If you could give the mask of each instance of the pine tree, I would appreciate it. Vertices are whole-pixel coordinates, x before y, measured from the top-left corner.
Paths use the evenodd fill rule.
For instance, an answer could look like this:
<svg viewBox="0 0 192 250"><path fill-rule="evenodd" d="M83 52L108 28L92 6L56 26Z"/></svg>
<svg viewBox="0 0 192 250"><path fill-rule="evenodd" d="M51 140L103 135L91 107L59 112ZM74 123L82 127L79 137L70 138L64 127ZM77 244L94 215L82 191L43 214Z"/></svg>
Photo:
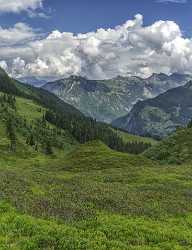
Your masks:
<svg viewBox="0 0 192 250"><path fill-rule="evenodd" d="M16 150L16 145L17 141L15 129L15 125L13 119L14 118L8 118L6 126L6 129L7 135L10 141L10 150L13 152L17 151Z"/></svg>
<svg viewBox="0 0 192 250"><path fill-rule="evenodd" d="M46 140L45 145L45 154L50 155L54 154L53 153L52 144L51 146L50 140Z"/></svg>
<svg viewBox="0 0 192 250"><path fill-rule="evenodd" d="M35 144L35 140L33 134L29 134L31 135L27 138L27 142L25 142L31 146L34 146Z"/></svg>
<svg viewBox="0 0 192 250"><path fill-rule="evenodd" d="M192 128L192 119L188 124L187 126L188 128Z"/></svg>

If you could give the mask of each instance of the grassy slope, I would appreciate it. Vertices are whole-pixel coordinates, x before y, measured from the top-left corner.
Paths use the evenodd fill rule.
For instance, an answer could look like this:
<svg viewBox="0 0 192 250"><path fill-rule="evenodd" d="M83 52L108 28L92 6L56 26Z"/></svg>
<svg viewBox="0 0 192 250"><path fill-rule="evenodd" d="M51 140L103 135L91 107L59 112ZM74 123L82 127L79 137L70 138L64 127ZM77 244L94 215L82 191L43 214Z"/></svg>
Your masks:
<svg viewBox="0 0 192 250"><path fill-rule="evenodd" d="M157 250L162 249L175 250L192 248L192 202L191 195L192 185L191 181L192 175L192 165L161 166L144 157L125 154L113 151L97 140L84 145L70 144L72 138L66 134L65 142L67 146L65 152L55 149L55 156L46 156L40 152L36 152L30 147L25 144L23 138L18 134L19 142L18 149L15 154L7 152L8 141L6 137L4 124L0 121L0 196L0 249L26 250L79 249L99 249ZM42 116L43 108L29 100L17 97L17 108L19 115L25 116L27 120L38 118Z"/></svg>
<svg viewBox="0 0 192 250"><path fill-rule="evenodd" d="M118 135L122 137L125 143L126 142L138 142L151 143L149 144L153 145L157 144L157 141L155 139L147 137L143 137L130 134L128 132L124 132L119 130L114 130L118 132Z"/></svg>
<svg viewBox="0 0 192 250"><path fill-rule="evenodd" d="M165 164L169 163L170 164L180 164L192 161L192 128L186 128L184 129L179 129L172 135L165 139L154 147L151 148L146 152L143 154L147 157Z"/></svg>
<svg viewBox="0 0 192 250"><path fill-rule="evenodd" d="M192 217L190 216L185 217L182 221L176 218L168 219L164 221L160 222L150 219L125 217L118 215L113 215L102 213L97 213L97 220L93 220L85 222L80 222L75 225L63 225L43 220L36 219L29 216L19 214L6 204L5 203L0 205L0 234L1 232L0 245L1 249L24 250L32 249L36 250L45 249L57 249L61 250L66 249L71 250L86 249L105 250L109 249L116 250L120 249L139 250L156 250L165 249L170 250L187 249L191 249L192 241L192 235L191 231L192 221Z"/></svg>
<svg viewBox="0 0 192 250"><path fill-rule="evenodd" d="M64 151L58 148L54 148L54 156L50 157L45 156L43 153L37 152L32 148L25 143L26 139L27 138L23 138L22 133L23 128L17 129L17 151L14 156L8 149L9 141L6 134L6 130L4 122L0 121L0 145L1 159L0 164L3 160L6 162L10 162L11 166L14 166L21 162L23 166L30 166L31 162L40 161L44 162L48 161L52 158L57 156L64 155L69 151L76 145L78 144L74 138L66 131L62 130L64 135L61 139L64 141ZM37 104L33 101L25 98L17 97L16 100L17 112L17 116L25 119L29 123L38 119L42 118L45 108ZM48 124L50 128L54 127L52 124ZM22 160L25 159L25 161Z"/></svg>
<svg viewBox="0 0 192 250"><path fill-rule="evenodd" d="M191 231L192 221L191 179L192 167L188 165L167 167L157 165L142 156L134 156L112 151L100 142L95 141L87 144L78 146L66 155L59 155L54 158L47 158L40 154L32 158L25 154L25 160L16 156L12 155L10 162L0 160L0 194L7 204L0 202L0 249L11 249L18 250L32 249L36 250L41 249L121 249L147 250L152 249L192 249L192 235ZM16 209L11 208L7 203Z"/></svg>

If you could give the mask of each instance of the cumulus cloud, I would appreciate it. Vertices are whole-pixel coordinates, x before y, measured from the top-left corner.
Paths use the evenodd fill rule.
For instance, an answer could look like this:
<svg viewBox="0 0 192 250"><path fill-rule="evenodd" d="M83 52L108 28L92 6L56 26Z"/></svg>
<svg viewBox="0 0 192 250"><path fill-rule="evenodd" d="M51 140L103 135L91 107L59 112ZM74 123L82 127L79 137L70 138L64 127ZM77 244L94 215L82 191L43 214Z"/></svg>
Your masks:
<svg viewBox="0 0 192 250"><path fill-rule="evenodd" d="M11 36L9 40L7 36L3 36L3 29L0 30L0 50L1 60L9 73L14 77L28 77L34 76L47 79L67 77L72 74L84 76L91 79L98 79L111 78L120 75L126 76L131 74L143 77L147 77L154 72L158 73L162 72L168 74L175 72L186 73L192 73L192 40L188 38L184 38L178 25L172 21L158 21L149 26L143 26L143 16L138 13L133 20L129 20L125 23L114 28L108 29L98 29L97 31L84 34L77 34L62 32L55 30L43 38L39 39L35 31L27 26L21 28L19 23L19 31L23 31L23 38L20 33L17 37ZM11 32L18 29L17 25L5 32Z"/></svg>
<svg viewBox="0 0 192 250"><path fill-rule="evenodd" d="M43 0L0 0L0 12L11 12L18 13L22 11L31 11L42 7L42 4Z"/></svg>
<svg viewBox="0 0 192 250"><path fill-rule="evenodd" d="M13 28L3 29L0 25L0 45L1 47L6 46L12 46L17 44L26 43L26 42L34 39L37 38L37 34L34 30L24 23L16 23Z"/></svg>

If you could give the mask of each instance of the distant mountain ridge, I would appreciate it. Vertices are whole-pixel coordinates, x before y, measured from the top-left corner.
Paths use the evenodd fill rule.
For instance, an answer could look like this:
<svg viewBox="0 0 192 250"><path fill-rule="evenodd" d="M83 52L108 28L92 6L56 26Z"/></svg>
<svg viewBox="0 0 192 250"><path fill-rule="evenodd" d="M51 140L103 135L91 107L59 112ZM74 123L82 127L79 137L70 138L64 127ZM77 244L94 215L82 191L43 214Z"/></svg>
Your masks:
<svg viewBox="0 0 192 250"><path fill-rule="evenodd" d="M162 74L153 74L151 77L144 79L134 76L126 77L118 76L115 78L108 80L89 80L83 77L75 76L51 82L45 84L42 88L56 95L61 99L78 109L87 116L93 117L99 121L110 123L116 119L127 114L136 103L140 100L144 100L155 97L169 89L183 85L190 80L192 80L192 76L175 73L169 76L161 73Z"/></svg>
<svg viewBox="0 0 192 250"><path fill-rule="evenodd" d="M42 85L46 84L46 80L44 80L34 77L21 77L23 78L18 78L17 80L24 83L32 86L39 87L44 86Z"/></svg>
<svg viewBox="0 0 192 250"><path fill-rule="evenodd" d="M112 122L113 126L123 129L131 133L144 136L149 135L153 137L157 137L161 138L165 137L175 131L176 127L181 126L185 126L192 118L192 81L190 81L183 86L172 89L160 95L155 98L143 101L138 102L133 108L129 114L123 117L119 118Z"/></svg>

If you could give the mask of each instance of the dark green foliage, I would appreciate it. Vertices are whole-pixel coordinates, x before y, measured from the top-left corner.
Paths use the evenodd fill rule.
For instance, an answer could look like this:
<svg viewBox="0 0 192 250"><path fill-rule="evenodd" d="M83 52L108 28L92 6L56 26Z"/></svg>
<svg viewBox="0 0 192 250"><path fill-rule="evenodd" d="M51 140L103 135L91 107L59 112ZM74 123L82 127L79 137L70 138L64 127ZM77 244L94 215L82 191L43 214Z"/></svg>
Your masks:
<svg viewBox="0 0 192 250"><path fill-rule="evenodd" d="M105 124L96 122L96 121L90 118L71 116L70 115L66 116L50 111L46 111L45 118L47 121L53 124L58 127L68 130L74 137L75 139L81 143L85 143L92 140L96 140L97 139L102 141L111 148L118 151L130 153L137 154L141 153L150 147L151 145L150 143L138 142L131 142L125 143L121 137L115 132L111 129L111 127Z"/></svg>
<svg viewBox="0 0 192 250"><path fill-rule="evenodd" d="M33 87L33 86L26 85L19 82L16 82L16 85L22 94L20 95L23 96L25 98L27 98L33 100L39 104L40 105L48 109L54 110L56 112L60 112L61 114L68 115L73 115L83 117L85 116L79 111L72 106L64 102L54 95L43 89Z"/></svg>
<svg viewBox="0 0 192 250"><path fill-rule="evenodd" d="M34 146L35 144L35 139L33 134L30 134L27 138L26 143L30 145L30 146Z"/></svg>
<svg viewBox="0 0 192 250"><path fill-rule="evenodd" d="M45 142L44 151L45 149L45 154L50 155L54 154L53 153L52 145L51 144L50 140L46 140Z"/></svg>
<svg viewBox="0 0 192 250"><path fill-rule="evenodd" d="M190 123L188 127L189 128L180 128L173 134L156 145L147 150L144 154L146 156L154 160L157 160L165 164L181 164L187 162L191 162L192 160L192 129L190 125Z"/></svg>
<svg viewBox="0 0 192 250"><path fill-rule="evenodd" d="M51 136L51 140L53 140L53 147L55 143L53 131L50 130L45 124L46 120L53 124L57 127L67 130L75 139L81 143L97 139L101 140L112 149L124 152L134 153L136 154L141 153L145 150L151 146L151 144L142 142L134 143L126 143L112 130L110 126L102 123L98 123L93 119L87 118L74 108L72 106L65 103L58 98L52 94L43 89L33 88L35 87L24 85L19 82L15 81L11 79L5 75L10 87L5 91L9 94L7 98L8 98L9 106L13 109L15 109L14 98L13 94L15 94L27 98L31 99L35 101L48 109L46 113L41 122L38 121L38 125L36 121L32 124L25 124L25 121L20 119L17 122L17 127L21 126L21 124L26 127L26 131L27 137L26 142L31 145L31 144L38 145L40 139L40 143L46 145L47 139ZM33 139L31 136L31 130L33 133ZM18 90L15 93L15 87ZM1 81L0 84L1 87Z"/></svg>
<svg viewBox="0 0 192 250"><path fill-rule="evenodd" d="M6 131L7 136L9 140L9 148L11 152L15 152L17 144L17 137L25 140L26 144L32 147L36 151L41 151L49 155L53 154L53 148L64 149L66 134L63 130L58 128L52 127L46 122L44 113L42 111L42 117L38 118L28 121L23 117L18 114L16 106L17 106L16 99L14 96L7 94L2 94L0 97L0 108L1 120L5 123Z"/></svg>
<svg viewBox="0 0 192 250"><path fill-rule="evenodd" d="M16 150L16 145L17 141L16 134L16 128L15 124L14 117L8 117L6 123L6 129L7 135L10 141L10 150L13 152L17 151Z"/></svg>
<svg viewBox="0 0 192 250"><path fill-rule="evenodd" d="M32 102L28 99L16 98L15 104L13 95L1 95L0 100L0 189L0 249L23 250L133 250L188 250L192 248L192 235L191 231L192 219L192 170L191 163L187 165L165 166L158 164L143 156L118 152L110 149L105 144L122 151L131 151L135 153L144 150L145 145L141 143L131 143L119 140L118 135L109 126L64 110L59 114L58 105L53 105L50 112ZM161 143L157 147L149 149L153 157L160 157L164 162L177 161L184 162L191 159L192 151L192 128L184 129L178 129L176 134ZM10 140L6 138L11 131L16 135L17 147L15 152L7 153L7 146ZM71 134L82 143L97 138L101 141L94 141L79 145L70 134ZM69 149L65 150L66 144L70 144Z"/></svg>
<svg viewBox="0 0 192 250"><path fill-rule="evenodd" d="M188 124L187 126L188 128L192 128L192 119Z"/></svg>
<svg viewBox="0 0 192 250"><path fill-rule="evenodd" d="M3 71L0 67L0 91L8 94L17 95L17 96L22 94L22 93L17 87L15 83L15 81L10 78L9 77L6 73L7 72Z"/></svg>

